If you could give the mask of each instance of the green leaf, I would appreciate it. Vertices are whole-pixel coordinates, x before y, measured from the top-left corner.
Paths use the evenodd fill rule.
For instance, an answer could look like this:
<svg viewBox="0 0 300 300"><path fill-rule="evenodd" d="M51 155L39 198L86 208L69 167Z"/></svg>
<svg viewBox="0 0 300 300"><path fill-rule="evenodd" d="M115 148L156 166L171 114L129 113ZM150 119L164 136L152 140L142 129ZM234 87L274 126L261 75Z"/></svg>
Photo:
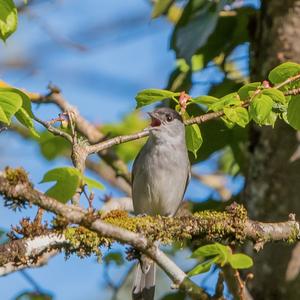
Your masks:
<svg viewBox="0 0 300 300"><path fill-rule="evenodd" d="M91 189L96 189L103 190L104 188L103 184L102 184L99 182L93 179L86 176L84 176L83 180L86 185L87 185L90 192L93 190Z"/></svg>
<svg viewBox="0 0 300 300"><path fill-rule="evenodd" d="M136 96L135 98L137 103L137 108L143 107L143 106L151 104L156 102L161 101L165 99L171 98L175 96L178 96L178 93L175 93L170 91L158 89L148 89L146 90L140 91Z"/></svg>
<svg viewBox="0 0 300 300"><path fill-rule="evenodd" d="M156 18L163 14L167 12L169 8L173 3L176 0L159 0L157 1L156 1L153 8L151 17L154 18Z"/></svg>
<svg viewBox="0 0 300 300"><path fill-rule="evenodd" d="M287 101L282 91L273 88L269 88L267 89L262 90L262 94L271 97L271 99L275 102L276 102L280 103L285 104Z"/></svg>
<svg viewBox="0 0 300 300"><path fill-rule="evenodd" d="M27 112L22 106L17 112L15 115L18 121L30 130L30 131L34 137L39 138L39 134L38 133L35 129L34 125L33 120Z"/></svg>
<svg viewBox="0 0 300 300"><path fill-rule="evenodd" d="M287 114L287 119L290 125L297 130L300 130L300 97L299 95L297 96L293 96L288 105Z"/></svg>
<svg viewBox="0 0 300 300"><path fill-rule="evenodd" d="M46 130L41 133L40 132L40 137L38 141L40 146L40 150L42 154L46 159L51 160L55 158L60 155L70 155L71 153L71 146L69 142L65 139L59 136L55 136L51 133Z"/></svg>
<svg viewBox="0 0 300 300"><path fill-rule="evenodd" d="M268 117L272 109L273 103L272 98L266 95L260 94L256 96L255 96L250 103L249 110L250 117L257 123L259 124L263 124L264 120Z"/></svg>
<svg viewBox="0 0 300 300"><path fill-rule="evenodd" d="M40 183L51 182L56 182L56 184L47 190L46 194L49 196L54 198L63 203L66 203L75 193L80 184L82 176L79 170L71 167L62 167L56 168L51 170L46 173Z"/></svg>
<svg viewBox="0 0 300 300"><path fill-rule="evenodd" d="M0 37L4 42L17 28L18 18L17 14L17 10L12 0L0 0Z"/></svg>
<svg viewBox="0 0 300 300"><path fill-rule="evenodd" d="M142 130L149 125L149 120L145 120L138 111L134 111L134 112L127 115L122 119L119 123L105 124L101 127L101 131L105 134L110 136L114 136L132 134L138 131ZM114 147L117 154L120 158L126 162L128 162L134 159L138 153L145 141L144 139L139 139L130 143L123 143Z"/></svg>
<svg viewBox="0 0 300 300"><path fill-rule="evenodd" d="M209 37L212 33L216 27L219 15L219 11L222 9L225 4L224 0L218 1L210 2L203 0L197 0L193 1L189 1L184 10L181 17L176 26L172 35L171 42L171 48L175 50L177 58L184 58L188 62L190 62L192 57L196 52L200 48L206 43Z"/></svg>
<svg viewBox="0 0 300 300"><path fill-rule="evenodd" d="M229 108L225 107L224 109L224 113L227 118L232 122L235 123L244 128L249 122L250 121L249 114L246 108L241 107Z"/></svg>
<svg viewBox="0 0 300 300"><path fill-rule="evenodd" d="M249 83L241 87L238 91L238 93L241 99L243 100L247 100L249 97L249 92L254 91L256 91L261 84L260 82L252 82L254 83Z"/></svg>
<svg viewBox="0 0 300 300"><path fill-rule="evenodd" d="M201 146L203 141L199 126L196 124L194 124L190 126L186 126L186 137L187 149L194 154L195 158L197 158L197 152Z"/></svg>
<svg viewBox="0 0 300 300"><path fill-rule="evenodd" d="M19 94L15 93L14 89L8 88L0 88L0 121L4 122L4 123L9 125L11 121L11 119L15 114L21 107L23 102L22 98Z"/></svg>
<svg viewBox="0 0 300 300"><path fill-rule="evenodd" d="M105 263L108 264L115 261L116 265L121 266L124 262L124 260L121 253L117 252L112 252L108 253L103 259Z"/></svg>
<svg viewBox="0 0 300 300"><path fill-rule="evenodd" d="M192 253L191 258L207 258L213 256L219 255L220 253L220 249L218 245L218 243L213 243L215 244L210 244L202 246L198 248Z"/></svg>
<svg viewBox="0 0 300 300"><path fill-rule="evenodd" d="M232 268L237 269L243 269L250 268L252 265L253 267L253 262L252 258L247 255L239 253L238 254L234 254L229 258L229 262L232 267Z"/></svg>
<svg viewBox="0 0 300 300"><path fill-rule="evenodd" d="M43 293L36 291L23 291L13 300L53 300L53 296L49 294Z"/></svg>
<svg viewBox="0 0 300 300"><path fill-rule="evenodd" d="M227 107L239 105L241 104L241 102L238 94L234 92L235 93L231 93L221 98L219 101L212 104L208 106L208 110L219 111L225 108L223 107Z"/></svg>
<svg viewBox="0 0 300 300"><path fill-rule="evenodd" d="M213 258L213 259L208 260L196 266L190 271L189 271L187 275L190 277L193 276L195 276L202 273L208 272L213 264L216 262L217 258Z"/></svg>
<svg viewBox="0 0 300 300"><path fill-rule="evenodd" d="M276 67L270 72L268 77L270 81L274 84L276 84L281 83L289 78L294 76L300 73L300 65L296 63L290 62L286 62Z"/></svg>
<svg viewBox="0 0 300 300"><path fill-rule="evenodd" d="M215 97L203 95L204 96L195 97L197 98L192 98L191 101L198 104L202 104L208 106L212 104L216 103L221 99L219 99Z"/></svg>

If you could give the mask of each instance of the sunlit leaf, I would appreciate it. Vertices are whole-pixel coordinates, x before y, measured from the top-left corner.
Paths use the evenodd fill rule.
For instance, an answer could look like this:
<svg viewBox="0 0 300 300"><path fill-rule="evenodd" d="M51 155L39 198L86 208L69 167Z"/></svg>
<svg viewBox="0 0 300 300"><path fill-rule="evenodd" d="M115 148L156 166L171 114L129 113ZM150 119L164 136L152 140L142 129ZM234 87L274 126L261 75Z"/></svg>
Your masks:
<svg viewBox="0 0 300 300"><path fill-rule="evenodd" d="M178 95L178 93L175 93L170 91L158 89L146 89L148 90L143 90L138 93L135 98L137 103L137 108L157 102L166 99L171 98Z"/></svg>
<svg viewBox="0 0 300 300"><path fill-rule="evenodd" d="M296 63L292 62L286 62L276 67L270 72L268 77L270 81L274 84L276 84L281 83L289 78L298 74L300 74L300 65Z"/></svg>
<svg viewBox="0 0 300 300"><path fill-rule="evenodd" d="M210 259L196 266L190 271L189 271L187 275L191 277L202 273L208 272L213 264L216 262L217 258L212 258L214 259Z"/></svg>
<svg viewBox="0 0 300 300"><path fill-rule="evenodd" d="M230 265L235 269L243 269L250 268L252 265L253 267L253 262L252 258L247 255L239 253L238 253L230 256L229 261Z"/></svg>
<svg viewBox="0 0 300 300"><path fill-rule="evenodd" d="M18 121L22 124L29 129L33 136L38 138L39 136L38 132L35 129L34 125L33 120L27 112L22 106L17 112L15 115Z"/></svg>
<svg viewBox="0 0 300 300"><path fill-rule="evenodd" d="M197 152L201 146L203 141L199 126L196 124L194 124L190 126L186 126L186 142L188 150L194 154L195 158L197 157Z"/></svg>
<svg viewBox="0 0 300 300"><path fill-rule="evenodd" d="M0 37L4 42L17 28L18 21L17 10L13 1L11 0L0 0Z"/></svg>
<svg viewBox="0 0 300 300"><path fill-rule="evenodd" d="M94 189L96 189L103 190L104 188L103 184L98 181L95 180L86 176L83 177L84 184L86 184L87 185L90 192Z"/></svg>
<svg viewBox="0 0 300 300"><path fill-rule="evenodd" d="M215 97L203 95L204 96L195 97L197 98L192 98L191 101L196 103L201 104L208 106L214 103L216 103L221 99L219 99Z"/></svg>
<svg viewBox="0 0 300 300"><path fill-rule="evenodd" d="M13 89L7 88L0 88L0 121L6 124L10 124L11 120L11 119L15 114L22 106L23 101L21 96L19 94L15 93Z"/></svg>
<svg viewBox="0 0 300 300"><path fill-rule="evenodd" d="M80 171L74 168L70 167L62 167L56 168L51 170L46 173L40 183L51 182L56 182L56 184L47 190L46 194L49 196L54 198L63 203L66 203L75 193L77 188L78 188L81 181L81 175Z"/></svg>
<svg viewBox="0 0 300 300"><path fill-rule="evenodd" d="M283 103L283 104L287 102L287 100L282 91L273 88L269 88L267 89L262 90L262 94L271 97L271 98L274 102Z"/></svg>
<svg viewBox="0 0 300 300"><path fill-rule="evenodd" d="M249 122L250 121L249 114L246 108L242 107L238 107L230 108L225 107L224 109L224 113L227 118L232 122L237 124L242 127L245 127Z"/></svg>
<svg viewBox="0 0 300 300"><path fill-rule="evenodd" d="M262 124L264 120L268 117L272 109L273 103L272 98L266 95L260 94L256 96L252 99L252 100L249 107L249 112L250 116L256 123L261 124Z"/></svg>
<svg viewBox="0 0 300 300"><path fill-rule="evenodd" d="M156 1L153 8L151 17L154 18L156 18L167 12L168 9L172 4L175 0L160 0Z"/></svg>
<svg viewBox="0 0 300 300"><path fill-rule="evenodd" d="M300 130L300 97L299 95L297 96L293 96L290 102L289 103L287 111L287 119L290 125L297 130Z"/></svg>
<svg viewBox="0 0 300 300"><path fill-rule="evenodd" d="M247 100L249 97L250 96L249 93L250 92L256 91L257 89L261 84L260 82L252 82L254 83L249 83L241 87L238 91L238 93L241 99L243 100Z"/></svg>

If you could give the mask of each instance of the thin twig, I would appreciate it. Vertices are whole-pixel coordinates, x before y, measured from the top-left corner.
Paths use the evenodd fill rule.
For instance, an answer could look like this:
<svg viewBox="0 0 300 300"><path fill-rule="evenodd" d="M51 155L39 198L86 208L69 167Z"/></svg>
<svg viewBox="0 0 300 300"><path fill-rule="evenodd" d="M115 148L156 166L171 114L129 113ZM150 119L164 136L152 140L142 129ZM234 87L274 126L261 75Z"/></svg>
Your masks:
<svg viewBox="0 0 300 300"><path fill-rule="evenodd" d="M64 138L70 142L71 144L73 141L71 135L54 127L48 122L46 122L42 120L35 116L34 119L34 120L42 125L50 132L57 136L60 136Z"/></svg>

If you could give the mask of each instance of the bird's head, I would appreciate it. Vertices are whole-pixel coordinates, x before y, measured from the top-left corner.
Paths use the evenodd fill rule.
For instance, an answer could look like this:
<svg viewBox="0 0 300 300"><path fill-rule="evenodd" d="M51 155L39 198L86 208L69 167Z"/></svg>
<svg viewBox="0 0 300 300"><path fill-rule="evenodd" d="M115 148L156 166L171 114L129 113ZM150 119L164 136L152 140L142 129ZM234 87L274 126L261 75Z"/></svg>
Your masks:
<svg viewBox="0 0 300 300"><path fill-rule="evenodd" d="M174 137L184 135L184 125L183 120L180 114L171 108L163 107L164 108L159 108L149 113L151 120L150 135L160 138Z"/></svg>

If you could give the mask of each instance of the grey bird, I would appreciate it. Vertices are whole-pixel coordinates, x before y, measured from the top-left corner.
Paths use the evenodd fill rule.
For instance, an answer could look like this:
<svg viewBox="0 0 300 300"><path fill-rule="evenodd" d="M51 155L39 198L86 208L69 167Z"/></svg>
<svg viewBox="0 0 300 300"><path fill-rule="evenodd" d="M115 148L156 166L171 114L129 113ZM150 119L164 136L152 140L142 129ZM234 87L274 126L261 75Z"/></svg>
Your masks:
<svg viewBox="0 0 300 300"><path fill-rule="evenodd" d="M152 120L150 130L149 138L134 161L132 173L132 191L133 205L135 214L161 215L164 216L174 216L178 209L185 193L190 177L190 164L185 139L185 128L181 115L174 110L169 108L159 108L149 114ZM155 263L142 255L140 262L137 267L132 293L134 300L150 300L154 299L155 287L155 278L156 270Z"/></svg>

